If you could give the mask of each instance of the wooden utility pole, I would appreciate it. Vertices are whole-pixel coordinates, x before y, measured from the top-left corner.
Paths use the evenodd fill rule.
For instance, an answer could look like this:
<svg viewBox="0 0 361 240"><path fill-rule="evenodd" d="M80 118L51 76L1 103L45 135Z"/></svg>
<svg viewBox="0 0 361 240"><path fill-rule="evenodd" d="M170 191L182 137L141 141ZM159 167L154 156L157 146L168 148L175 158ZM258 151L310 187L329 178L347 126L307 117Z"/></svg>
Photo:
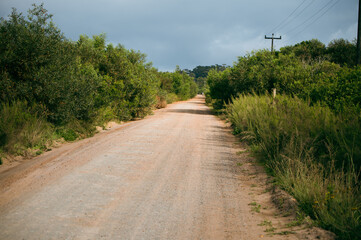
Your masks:
<svg viewBox="0 0 361 240"><path fill-rule="evenodd" d="M361 15L360 17L361 13L361 0L359 0L359 4L358 21L358 25L357 42L357 60L356 64L359 65L361 64Z"/></svg>
<svg viewBox="0 0 361 240"><path fill-rule="evenodd" d="M272 37L267 37L265 34L265 39L271 39L272 40L271 47L271 52L275 51L274 50L274 40L280 40L281 39L281 35L279 38L274 37L274 33L272 33Z"/></svg>

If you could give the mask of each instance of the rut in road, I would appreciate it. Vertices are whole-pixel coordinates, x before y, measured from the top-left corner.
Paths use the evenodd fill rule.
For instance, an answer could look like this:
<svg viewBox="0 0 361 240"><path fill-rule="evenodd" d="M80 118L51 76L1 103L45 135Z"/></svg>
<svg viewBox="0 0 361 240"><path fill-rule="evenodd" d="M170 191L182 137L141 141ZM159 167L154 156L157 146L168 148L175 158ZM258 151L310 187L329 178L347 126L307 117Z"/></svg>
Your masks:
<svg viewBox="0 0 361 240"><path fill-rule="evenodd" d="M204 104L204 98L200 96L189 101L172 104L168 108L156 111L154 115L142 120L120 126L105 133L101 133L92 138L63 146L33 160L29 166L11 170L14 174L8 174L1 179L0 206L0 239L244 239L275 238L264 233L265 227L260 224L266 217L275 222L273 215L274 210L263 210L269 213L263 215L251 210L250 204L255 198L255 194L247 182L241 180L252 179L237 167L239 146L235 144L236 140L222 121L216 118ZM275 239L295 239L295 235L287 235Z"/></svg>

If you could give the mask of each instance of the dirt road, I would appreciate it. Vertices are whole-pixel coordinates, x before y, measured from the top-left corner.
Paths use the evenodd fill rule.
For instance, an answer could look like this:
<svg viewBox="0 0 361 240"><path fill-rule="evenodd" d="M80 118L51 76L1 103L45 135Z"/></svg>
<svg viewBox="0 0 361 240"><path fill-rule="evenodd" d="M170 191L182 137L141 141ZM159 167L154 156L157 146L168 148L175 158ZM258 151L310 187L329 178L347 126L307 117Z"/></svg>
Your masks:
<svg viewBox="0 0 361 240"><path fill-rule="evenodd" d="M142 120L125 124L98 134L92 138L64 145L16 167L0 173L0 239L248 239L299 239L302 234L288 234L283 228L290 218L277 216L277 211L270 201L270 194L267 190L267 177L258 166L254 165L248 154L235 154L243 149L223 122L216 118L204 104L204 99L199 96L192 100L171 105ZM274 235L280 230L283 235Z"/></svg>

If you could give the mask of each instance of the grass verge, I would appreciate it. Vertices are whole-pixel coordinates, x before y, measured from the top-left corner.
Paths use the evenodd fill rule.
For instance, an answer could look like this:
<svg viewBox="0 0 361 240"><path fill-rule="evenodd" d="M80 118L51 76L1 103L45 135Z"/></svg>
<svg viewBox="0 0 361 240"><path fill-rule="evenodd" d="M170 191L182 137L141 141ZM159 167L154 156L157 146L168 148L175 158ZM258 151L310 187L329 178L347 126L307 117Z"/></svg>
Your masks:
<svg viewBox="0 0 361 240"><path fill-rule="evenodd" d="M54 132L53 126L44 119L44 117L39 114L38 106L28 107L27 102L17 101L12 104L3 103L0 107L0 146L1 152L5 152L16 155L25 155L28 149L46 149L47 145L49 145Z"/></svg>
<svg viewBox="0 0 361 240"><path fill-rule="evenodd" d="M54 140L62 138L66 141L73 141L80 138L91 137L95 132L95 127L90 123L74 119L69 121L66 125L58 126L54 126L46 120L46 114L39 105L30 105L25 101L14 101L12 104L2 103L0 107L0 159L7 155L19 155L29 157L39 155L50 147Z"/></svg>
<svg viewBox="0 0 361 240"><path fill-rule="evenodd" d="M336 115L329 109L320 105L310 106L302 100L281 95L277 99L267 96L242 95L227 107L227 115L233 126L235 133L253 144L252 150L257 152L256 156L262 160L276 178L278 184L296 198L302 210L316 220L319 226L332 231L337 234L340 239L361 239L361 219L360 182L361 148L359 144L361 140L361 117L357 115Z"/></svg>

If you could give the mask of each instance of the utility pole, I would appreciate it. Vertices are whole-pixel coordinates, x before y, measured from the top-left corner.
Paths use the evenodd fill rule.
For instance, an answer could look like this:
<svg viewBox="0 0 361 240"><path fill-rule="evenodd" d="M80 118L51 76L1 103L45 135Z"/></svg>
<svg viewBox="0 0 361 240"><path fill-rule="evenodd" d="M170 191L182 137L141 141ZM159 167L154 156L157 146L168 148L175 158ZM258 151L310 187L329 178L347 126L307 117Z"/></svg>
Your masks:
<svg viewBox="0 0 361 240"><path fill-rule="evenodd" d="M357 42L357 60L356 64L359 65L361 64L361 0L359 0L359 4L358 21L358 25Z"/></svg>
<svg viewBox="0 0 361 240"><path fill-rule="evenodd" d="M274 40L280 40L281 39L281 35L279 38L274 37L274 33L272 33L272 37L267 37L265 34L265 39L272 39L271 48L271 52L273 52L274 48ZM360 1L361 1L361 0L358 0Z"/></svg>

